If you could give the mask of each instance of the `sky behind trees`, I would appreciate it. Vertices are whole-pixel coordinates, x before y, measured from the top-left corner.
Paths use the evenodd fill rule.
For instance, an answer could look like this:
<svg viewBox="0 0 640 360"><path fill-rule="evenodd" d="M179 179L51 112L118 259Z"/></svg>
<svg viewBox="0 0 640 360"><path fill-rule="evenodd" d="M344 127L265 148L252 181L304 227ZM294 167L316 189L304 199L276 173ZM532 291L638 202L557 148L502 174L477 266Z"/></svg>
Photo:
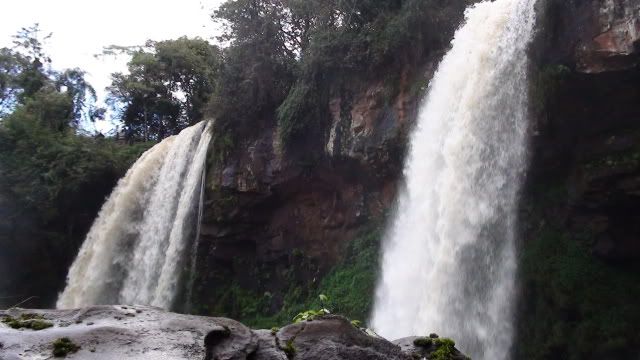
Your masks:
<svg viewBox="0 0 640 360"><path fill-rule="evenodd" d="M210 18L212 11L219 6L222 0L124 0L98 1L74 0L20 0L6 4L0 24L0 47L11 46L12 37L20 28L39 23L43 34L53 33L52 37L45 43L45 50L53 60L53 67L57 69L79 67L87 72L87 79L96 89L101 103L104 99L104 88L110 84L110 73L126 70L126 58L117 59L112 57L97 58L93 56L102 52L103 47L110 45L142 45L147 39L158 40L174 39L183 36L199 36L207 40L219 34L216 24ZM114 126L109 118L95 123L97 130L109 130Z"/></svg>

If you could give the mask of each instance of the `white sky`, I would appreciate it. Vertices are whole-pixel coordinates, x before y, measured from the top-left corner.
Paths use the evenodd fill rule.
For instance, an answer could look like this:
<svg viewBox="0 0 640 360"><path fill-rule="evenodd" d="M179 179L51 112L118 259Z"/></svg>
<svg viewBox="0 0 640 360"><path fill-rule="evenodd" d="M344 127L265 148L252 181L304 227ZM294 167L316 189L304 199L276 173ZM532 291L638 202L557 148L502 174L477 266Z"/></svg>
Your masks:
<svg viewBox="0 0 640 360"><path fill-rule="evenodd" d="M158 40L174 39L185 35L191 37L198 36L209 40L218 34L216 25L209 16L224 0L108 0L9 0L2 8L0 15L0 47L11 46L11 38L20 28L39 23L43 33L53 32L52 38L47 42L46 51L52 59L54 69L61 69L79 67L88 73L87 78L97 91L100 104L104 99L104 88L110 84L110 73L126 70L126 59L116 59L112 57L97 59L93 55L101 53L104 46L113 45L142 45L147 39ZM98 129L105 130L114 127L109 120L95 124Z"/></svg>

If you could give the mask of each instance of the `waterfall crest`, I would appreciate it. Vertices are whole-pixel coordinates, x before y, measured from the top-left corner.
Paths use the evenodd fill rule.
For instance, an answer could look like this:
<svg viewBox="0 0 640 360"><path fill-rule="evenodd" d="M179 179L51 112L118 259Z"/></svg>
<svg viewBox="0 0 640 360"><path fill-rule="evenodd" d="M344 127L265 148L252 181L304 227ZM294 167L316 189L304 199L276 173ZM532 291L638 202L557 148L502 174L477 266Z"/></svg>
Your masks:
<svg viewBox="0 0 640 360"><path fill-rule="evenodd" d="M517 197L527 161L527 122L528 114L527 47L532 37L535 17L534 0L496 0L483 2L470 6L465 13L466 22L457 30L450 50L441 61L420 111L417 125L411 137L411 145L404 172L406 186L400 197L394 221L388 230L383 248L382 269L376 292L375 304L371 319L374 330L389 339L433 332L454 338L461 350L475 359L508 359L512 340L512 326L516 264L515 237Z"/></svg>
<svg viewBox="0 0 640 360"><path fill-rule="evenodd" d="M67 285L57 300L57 308L71 308L99 304L140 304L156 306L169 309L174 301L185 266L187 249L193 240L196 227L194 223L201 191L207 151L211 137L211 123L202 122L183 130L178 135L167 138L144 153L121 180L101 209L68 273Z"/></svg>

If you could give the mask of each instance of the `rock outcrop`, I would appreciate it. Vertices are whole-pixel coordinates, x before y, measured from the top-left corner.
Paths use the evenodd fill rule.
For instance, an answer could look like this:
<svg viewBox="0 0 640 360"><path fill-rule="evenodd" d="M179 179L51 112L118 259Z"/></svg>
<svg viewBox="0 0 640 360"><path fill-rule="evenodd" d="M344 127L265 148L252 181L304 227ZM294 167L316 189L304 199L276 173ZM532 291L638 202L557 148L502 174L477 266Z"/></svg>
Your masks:
<svg viewBox="0 0 640 360"><path fill-rule="evenodd" d="M353 326L347 319L337 316L328 316L287 326L281 329L263 330L252 330L236 321L224 318L214 318L168 313L156 308L137 306L95 306L89 308L70 310L38 310L12 309L0 312L0 356L2 360L51 358L56 342L70 344L62 353L71 359L153 359L258 360L276 360L299 359L328 360L388 359L409 360L417 357L427 358L440 347L432 344L414 345L414 338L403 339L400 346ZM36 320L48 324L43 330L18 329L10 328L8 318L26 322ZM446 349L452 360L468 359L454 348Z"/></svg>
<svg viewBox="0 0 640 360"><path fill-rule="evenodd" d="M638 159L638 132L640 128L640 31L640 2L624 0L584 0L564 1L548 0L543 3L541 26L538 42L534 48L534 61L539 68L536 95L545 99L533 106L543 107L534 120L535 135L530 180L530 184L542 184L550 178L564 178L570 197L567 207L558 213L568 227L576 232L587 230L594 235L594 253L611 260L636 259L640 254L640 241L636 240L640 234L635 225L639 216L633 206L640 190L640 163Z"/></svg>
<svg viewBox="0 0 640 360"><path fill-rule="evenodd" d="M640 3L634 0L607 0L603 1L590 1L593 8L592 27L584 36L588 37L576 48L577 66L578 70L587 73L596 73L631 69L640 63Z"/></svg>
<svg viewBox="0 0 640 360"><path fill-rule="evenodd" d="M638 284L640 251L639 209L640 179L640 76L638 38L639 2L623 0L547 0L539 2L541 15L538 36L533 48L532 99L534 136L532 142L530 171L521 206L521 289L516 358L537 359L575 358L586 359L622 359L635 357L640 344L638 320L640 314L634 305L640 293Z"/></svg>
<svg viewBox="0 0 640 360"><path fill-rule="evenodd" d="M544 47L542 56L551 62L561 62L572 65L575 70L581 73L592 74L597 74L615 71L633 70L640 62L640 4L634 0L545 0L539 2L539 25L540 33L545 39L548 46Z"/></svg>

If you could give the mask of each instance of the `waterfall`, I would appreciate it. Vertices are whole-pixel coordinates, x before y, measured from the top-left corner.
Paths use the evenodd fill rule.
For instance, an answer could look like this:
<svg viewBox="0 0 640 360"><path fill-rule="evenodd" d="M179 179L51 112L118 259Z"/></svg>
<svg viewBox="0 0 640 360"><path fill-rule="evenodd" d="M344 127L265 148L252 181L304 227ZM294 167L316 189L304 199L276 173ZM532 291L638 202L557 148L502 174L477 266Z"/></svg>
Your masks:
<svg viewBox="0 0 640 360"><path fill-rule="evenodd" d="M183 130L178 135L167 138L144 153L121 180L102 208L68 273L66 289L60 294L57 304L57 308L69 308L100 304L142 304L170 308L177 294L187 261L186 250L193 241L197 224L194 223L201 191L207 151L211 137L211 123L202 122Z"/></svg>
<svg viewBox="0 0 640 360"><path fill-rule="evenodd" d="M186 305L186 312L191 313L193 309L193 289L197 275L197 258L200 239L202 220L204 208L204 199L206 180L206 167L203 166L200 187L200 194L198 203L197 218L197 224L195 240L192 246L190 257L190 266L189 277L187 286Z"/></svg>
<svg viewBox="0 0 640 360"><path fill-rule="evenodd" d="M404 171L406 186L401 192L394 221L388 230L383 247L382 266L371 322L373 329L385 337L394 338L433 332L454 338L459 348L474 359L508 359L512 340L516 257L515 242L518 194L527 161L528 96L527 47L532 37L535 17L534 0L497 0L478 3L469 7L465 14L465 22L456 32L451 48L440 63L419 113Z"/></svg>

